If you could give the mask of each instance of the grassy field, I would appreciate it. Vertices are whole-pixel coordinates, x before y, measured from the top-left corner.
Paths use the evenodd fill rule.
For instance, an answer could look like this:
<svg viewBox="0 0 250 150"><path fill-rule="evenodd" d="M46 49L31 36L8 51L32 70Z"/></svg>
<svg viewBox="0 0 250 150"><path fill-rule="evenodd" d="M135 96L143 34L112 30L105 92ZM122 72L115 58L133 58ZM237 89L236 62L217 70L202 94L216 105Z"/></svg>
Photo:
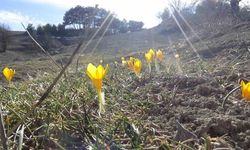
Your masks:
<svg viewBox="0 0 250 150"><path fill-rule="evenodd" d="M76 58L57 83L53 89L45 98L40 105L36 107L37 103L59 73L60 69L47 57L41 53L35 55L29 51L21 52L12 49L0 55L1 68L8 66L15 69L16 73L12 83L8 84L2 75L0 79L0 98L2 106L4 122L8 138L8 147L14 149L21 147L25 149L85 149L89 147L96 149L196 149L214 149L218 148L235 149L246 149L250 147L250 122L249 118L250 110L248 102L241 99L240 89L233 93L228 97L224 107L222 107L223 100L228 93L239 85L237 81L241 78L248 78L250 74L249 65L248 37L249 29L241 28L231 32L226 32L214 36L203 38L203 42L199 41L193 41L198 53L192 51L191 47L181 38L172 38L156 32L148 31L105 37L96 49L92 51L93 45L88 48L86 52L80 54L78 64ZM98 99L97 94L90 80L86 74L87 63L109 65L107 75L103 81L103 91L105 92L106 110L105 114L98 115ZM165 56L164 61L160 63L160 71L156 73L154 64L152 64L152 72L149 74L144 54L151 47L156 48L163 48ZM142 60L142 72L140 79L125 66L121 64L121 56L127 57L133 56ZM52 57L60 64L65 65L76 45L63 47L63 52ZM177 53L181 56L177 59L173 56Z"/></svg>

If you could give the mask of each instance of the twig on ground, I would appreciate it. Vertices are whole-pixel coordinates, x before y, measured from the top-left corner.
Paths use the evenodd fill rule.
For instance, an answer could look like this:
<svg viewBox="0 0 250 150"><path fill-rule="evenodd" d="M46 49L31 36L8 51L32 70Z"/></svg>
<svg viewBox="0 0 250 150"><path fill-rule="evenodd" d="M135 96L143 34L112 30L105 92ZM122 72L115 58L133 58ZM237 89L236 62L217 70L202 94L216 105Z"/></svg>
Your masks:
<svg viewBox="0 0 250 150"><path fill-rule="evenodd" d="M174 101L177 91L179 86L177 85L175 85L172 91L172 101Z"/></svg>
<svg viewBox="0 0 250 150"><path fill-rule="evenodd" d="M19 137L18 146L18 150L22 150L23 143L24 131L24 125L22 125L21 129L17 132L19 132Z"/></svg>
<svg viewBox="0 0 250 150"><path fill-rule="evenodd" d="M50 137L49 140L51 140L56 146L62 150L66 150L63 146L58 143L56 139Z"/></svg>
<svg viewBox="0 0 250 150"><path fill-rule="evenodd" d="M3 117L2 104L0 104L0 140L2 144L2 146L4 150L8 150L7 138L5 130Z"/></svg>
<svg viewBox="0 0 250 150"><path fill-rule="evenodd" d="M47 89L39 99L35 105L33 107L23 118L25 121L31 114L32 116L33 110L34 110L41 105L42 102L47 98L49 94L52 90L58 81L62 76L68 67L71 63L77 53L80 49L82 45L84 40L81 40L80 42L74 51L70 58L68 62L63 68L57 76L50 85ZM22 124L23 120L20 120L12 129L8 134L9 137L15 129Z"/></svg>
<svg viewBox="0 0 250 150"><path fill-rule="evenodd" d="M185 140L187 143L187 140L191 139L197 142L198 140L198 139L197 135L196 135L190 131L185 128L178 120L176 120L177 134L176 132L175 140L177 141L181 141L183 143Z"/></svg>
<svg viewBox="0 0 250 150"><path fill-rule="evenodd" d="M241 88L241 86L239 86L235 88L228 93L224 98L223 102L222 103L222 107L224 108L225 103L229 96L237 90Z"/></svg>
<svg viewBox="0 0 250 150"><path fill-rule="evenodd" d="M62 69L60 72L47 89L37 101L34 105L32 109L23 117L23 119L18 121L15 126L11 129L7 135L8 136L9 136L13 133L15 129L23 123L23 120L24 120L25 120L30 116L32 115L34 110L41 105L43 101L47 98L49 94L57 83L58 81L62 76L65 72L66 70L72 62L76 55L81 49L82 44L83 45L85 38L82 38L77 46L73 52L67 63ZM90 43L91 43L100 30L97 30L95 34L93 34L87 43L84 47L82 51L85 51ZM90 29L90 27L86 28L89 29Z"/></svg>

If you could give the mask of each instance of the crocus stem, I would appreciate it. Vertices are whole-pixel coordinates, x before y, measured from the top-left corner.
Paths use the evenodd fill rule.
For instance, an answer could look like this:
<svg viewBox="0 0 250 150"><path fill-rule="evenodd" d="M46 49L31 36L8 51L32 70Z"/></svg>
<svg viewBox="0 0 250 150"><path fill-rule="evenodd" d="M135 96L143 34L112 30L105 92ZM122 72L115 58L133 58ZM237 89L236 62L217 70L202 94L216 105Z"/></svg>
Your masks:
<svg viewBox="0 0 250 150"><path fill-rule="evenodd" d="M155 60L155 65L156 73L159 73L159 65L157 60Z"/></svg>
<svg viewBox="0 0 250 150"><path fill-rule="evenodd" d="M139 79L140 80L141 79L141 75L142 74L138 73L136 75Z"/></svg>
<svg viewBox="0 0 250 150"><path fill-rule="evenodd" d="M13 85L11 81L8 81L8 87L13 87Z"/></svg>
<svg viewBox="0 0 250 150"><path fill-rule="evenodd" d="M149 71L150 74L151 72L151 65L152 64L148 63Z"/></svg>
<svg viewBox="0 0 250 150"><path fill-rule="evenodd" d="M183 74L183 72L180 65L180 59L178 58L176 58L176 64L178 68L178 73ZM200 66L200 63L197 64ZM201 69L201 68L200 67L200 69Z"/></svg>
<svg viewBox="0 0 250 150"><path fill-rule="evenodd" d="M98 100L99 110L99 116L101 113L105 113L105 106L104 108L105 103L104 92L101 92L101 90L98 90L97 94L98 93L99 102Z"/></svg>

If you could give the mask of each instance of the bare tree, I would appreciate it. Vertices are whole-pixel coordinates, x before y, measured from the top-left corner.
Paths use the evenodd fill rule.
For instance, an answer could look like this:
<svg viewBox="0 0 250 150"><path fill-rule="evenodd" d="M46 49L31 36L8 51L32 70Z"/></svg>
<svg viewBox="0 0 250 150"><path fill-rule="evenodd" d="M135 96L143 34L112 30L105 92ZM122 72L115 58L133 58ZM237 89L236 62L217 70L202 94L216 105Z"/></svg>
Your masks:
<svg viewBox="0 0 250 150"><path fill-rule="evenodd" d="M238 17L240 8L239 6L239 2L242 0L230 0L230 3L233 15L236 17Z"/></svg>
<svg viewBox="0 0 250 150"><path fill-rule="evenodd" d="M10 40L10 38L9 27L3 24L0 24L0 52L5 52L7 48L8 44Z"/></svg>
<svg viewBox="0 0 250 150"><path fill-rule="evenodd" d="M173 32L180 31L178 25L176 24L178 24L184 29L186 28L186 24L185 24L183 19L181 18L188 18L188 17L193 15L194 13L192 10L194 6L188 3L181 0L170 0L168 1L168 5L167 7L161 15L162 16L160 16L162 20L162 24L167 32Z"/></svg>

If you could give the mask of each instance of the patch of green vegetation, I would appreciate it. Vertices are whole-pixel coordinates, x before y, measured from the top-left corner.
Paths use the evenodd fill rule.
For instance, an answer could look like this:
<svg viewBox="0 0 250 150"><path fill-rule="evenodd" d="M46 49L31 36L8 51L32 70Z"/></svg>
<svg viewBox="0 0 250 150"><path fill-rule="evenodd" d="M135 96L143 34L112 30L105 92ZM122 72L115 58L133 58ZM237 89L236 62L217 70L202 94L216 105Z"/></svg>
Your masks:
<svg viewBox="0 0 250 150"><path fill-rule="evenodd" d="M10 148L16 148L20 137L20 131L23 123L24 131L23 148L46 149L50 148L71 149L90 147L94 149L116 148L135 149L183 149L195 149L184 142L178 142L173 139L174 135L173 129L176 110L169 111L175 105L186 102L186 98L192 94L183 95L179 93L178 88L183 88L184 93L190 89L194 90L195 85L203 81L198 81L199 77L204 76L210 76L216 69L211 62L194 60L184 63L182 57L178 60L167 58L160 65L160 73L156 73L154 65L152 65L152 73L150 74L147 67L146 62L141 56L143 66L141 79L139 78L126 67L121 65L120 55L113 56L102 53L89 53L81 56L70 65L65 74L59 81L46 99L39 107L33 108L37 101L53 81L59 69L48 60L37 61L37 60L11 64L16 71L16 75L13 83L0 86L0 99L3 106L4 118L7 133L10 137L8 143ZM106 108L106 113L98 115L98 99L97 94L86 74L86 64L92 62L97 66L102 59L103 65L110 64L107 75L103 82L103 91L105 92ZM207 139L199 143L201 148L210 144ZM28 81L18 80L18 78L29 79ZM188 75L195 78L188 81ZM231 72L232 68L228 68L227 72ZM21 122L20 126L16 127L18 122ZM62 56L56 56L59 60ZM32 73L32 77L27 76ZM186 105L184 109L189 109ZM181 96L182 101L178 100ZM170 123L166 125L167 120ZM176 94L179 95L176 99Z"/></svg>
<svg viewBox="0 0 250 150"><path fill-rule="evenodd" d="M148 140L147 129L144 128L144 120L139 118L155 105L147 97L147 89L151 87L144 87L142 86L152 78L145 73L141 79L139 79L125 67L119 64L111 63L113 57L108 57L103 61L110 64L107 77L104 81L104 87L107 113L103 114L100 118L97 113L97 98L96 93L86 75L85 74L85 69L82 64L92 60L88 57L84 56L84 61L80 56L79 67L77 73L73 64L66 74L59 82L40 107L34 109L34 105L44 91L48 88L54 77L54 72L44 73L43 70L47 71L50 66L48 61L35 62L30 61L15 65L17 76L20 72L27 73L34 72L39 70L40 74L32 79L20 82L15 82L0 88L0 97L3 107L6 130L8 135L12 135L11 131L16 131L15 136L11 136L9 144L10 147L16 147L19 135L18 131L14 130L15 125L20 121L24 124L24 148L32 147L36 149L54 147L62 147L66 148L81 147L88 145L92 145L98 149L104 149L105 146L114 147L123 147L128 148L143 149ZM31 112L33 113L26 120L22 118ZM95 57L96 62L101 57Z"/></svg>

